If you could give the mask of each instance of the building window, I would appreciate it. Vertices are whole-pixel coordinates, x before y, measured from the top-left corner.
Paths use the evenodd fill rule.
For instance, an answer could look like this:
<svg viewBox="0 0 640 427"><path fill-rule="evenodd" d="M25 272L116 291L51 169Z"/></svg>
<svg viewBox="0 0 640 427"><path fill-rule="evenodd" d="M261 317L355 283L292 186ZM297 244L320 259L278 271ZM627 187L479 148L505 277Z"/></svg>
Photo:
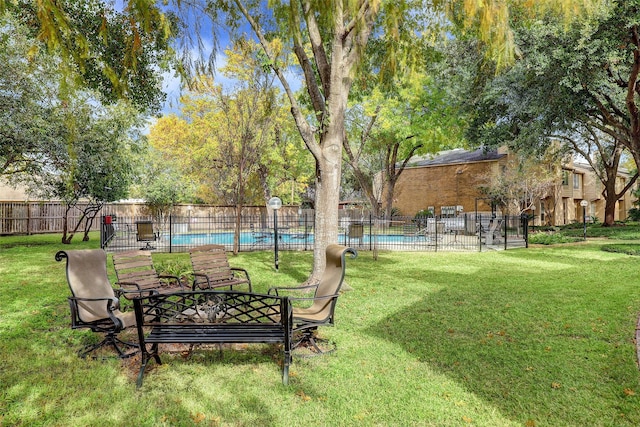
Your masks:
<svg viewBox="0 0 640 427"><path fill-rule="evenodd" d="M441 216L446 217L455 217L456 211L456 206L441 206Z"/></svg>
<svg viewBox="0 0 640 427"><path fill-rule="evenodd" d="M573 188L575 189L579 189L580 187L581 175L579 174L575 174L574 172L573 177Z"/></svg>
<svg viewBox="0 0 640 427"><path fill-rule="evenodd" d="M563 170L562 173L562 185L564 186L568 186L569 184L569 172L565 170Z"/></svg>

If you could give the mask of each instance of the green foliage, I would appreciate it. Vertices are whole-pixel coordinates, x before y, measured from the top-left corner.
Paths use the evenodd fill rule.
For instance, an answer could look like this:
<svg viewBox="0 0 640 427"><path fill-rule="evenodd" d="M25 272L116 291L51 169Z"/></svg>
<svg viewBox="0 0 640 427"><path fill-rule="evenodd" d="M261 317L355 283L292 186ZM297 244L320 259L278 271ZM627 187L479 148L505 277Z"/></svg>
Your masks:
<svg viewBox="0 0 640 427"><path fill-rule="evenodd" d="M529 243L534 244L551 245L567 243L571 243L578 242L584 239L577 237L570 237L560 233L554 233L540 232L540 233L529 234Z"/></svg>
<svg viewBox="0 0 640 427"><path fill-rule="evenodd" d="M172 16L163 16L153 2L130 2L129 6L118 12L109 2L97 0L87 0L80 2L73 0L36 2L31 0L13 0L8 2L1 1L0 6L5 5L8 11L28 25L34 48L47 50L58 57L59 77L63 85L69 84L69 79L79 79L81 85L100 93L102 102L113 103L124 98L146 113L157 113L165 97L161 86L162 72L167 70L172 57L171 35L178 31Z"/></svg>
<svg viewBox="0 0 640 427"><path fill-rule="evenodd" d="M574 222L574 223L562 226L548 227L535 227L535 230L529 234L529 243L540 244L568 243L583 240L584 230L584 225L580 222ZM605 226L601 224L596 224L588 223L586 229L587 238L605 238L615 240L640 240L640 227L637 223L630 222L626 223L617 223L612 226Z"/></svg>
<svg viewBox="0 0 640 427"><path fill-rule="evenodd" d="M467 61L466 70L471 70L466 88L476 87L475 96L466 104L473 118L469 136L473 141L487 145L501 145L508 141L510 145L532 150L549 144L551 135L564 142L573 138L593 138L616 140L635 152L635 143L626 138L627 133L616 132L617 127L628 128L631 121L625 101L629 79L633 79L634 48L633 35L637 11L632 2L613 2L614 7L600 10L588 19L576 20L570 24L552 16L533 22L524 22L515 28L517 42L521 52L519 60L503 73L498 75L476 73L474 60ZM590 153L599 151L593 147Z"/></svg>
<svg viewBox="0 0 640 427"><path fill-rule="evenodd" d="M205 76L199 76L198 84L181 99L182 105L179 116L173 115L162 118L151 128L150 143L188 179L197 184L197 196L209 203L217 203L229 205L265 205L265 196L271 194L290 194L292 185L296 196L306 188L312 168L310 162L311 156L305 156L303 144L285 107L285 102L271 75L264 72L259 48L255 43L245 41L235 43L232 49L226 51L227 63L219 72L236 82L233 90L226 89ZM270 45L277 50L279 45L275 42Z"/></svg>
<svg viewBox="0 0 640 427"><path fill-rule="evenodd" d="M502 69L512 64L521 54L517 38L513 31L512 25L526 25L539 17L551 17L555 20L560 21L565 27L573 23L585 20L599 13L605 8L609 6L609 2L601 0L538 0L534 2L524 2L516 0L490 0L486 1L464 0L460 1L446 0L434 0L435 5L445 7L449 17L458 29L458 34L464 36L470 33L477 38L485 51L487 59L496 64L498 69Z"/></svg>
<svg viewBox="0 0 640 427"><path fill-rule="evenodd" d="M424 209L419 211L415 214L415 218L424 218L433 217L434 215L434 213L432 209Z"/></svg>
<svg viewBox="0 0 640 427"><path fill-rule="evenodd" d="M640 188L637 188L633 193L634 198L635 198L633 203L635 207L631 208L628 212L629 218L629 220L634 221L640 221Z"/></svg>
<svg viewBox="0 0 640 427"><path fill-rule="evenodd" d="M41 154L62 132L61 123L55 117L57 66L57 60L52 56L39 52L31 53L32 41L29 37L25 26L20 24L11 14L0 14L0 124L0 175L8 176L22 173L29 174L37 174L44 166L40 159Z"/></svg>
<svg viewBox="0 0 640 427"><path fill-rule="evenodd" d="M46 168L36 175L32 174L20 174L15 179L27 185L31 193L45 199L61 199L69 202L83 198L101 201L114 201L126 195L133 176L133 156L138 154L137 141L133 140L137 117L136 111L123 104L110 107L104 107L90 103L96 101L87 94L78 94L64 105L55 110L56 115L50 117L51 121L60 121L61 133L47 147L43 147L39 155Z"/></svg>
<svg viewBox="0 0 640 427"><path fill-rule="evenodd" d="M183 258L185 259L164 259L158 262L154 262L154 267L159 275L166 275L178 277L182 281L185 286L190 287L193 280L193 271L189 259Z"/></svg>
<svg viewBox="0 0 640 427"><path fill-rule="evenodd" d="M150 214L156 217L161 221L169 215L174 205L181 202L188 202L191 193L188 183L172 164L167 162L158 151L151 148L140 160L139 170L141 182L132 187L132 195L144 199L146 204L150 211Z"/></svg>
<svg viewBox="0 0 640 427"><path fill-rule="evenodd" d="M628 212L628 216L629 220L634 221L640 221L640 209L638 208L631 208Z"/></svg>
<svg viewBox="0 0 640 427"><path fill-rule="evenodd" d="M602 246L602 250L607 252L620 253L635 256L640 256L640 244L608 244Z"/></svg>

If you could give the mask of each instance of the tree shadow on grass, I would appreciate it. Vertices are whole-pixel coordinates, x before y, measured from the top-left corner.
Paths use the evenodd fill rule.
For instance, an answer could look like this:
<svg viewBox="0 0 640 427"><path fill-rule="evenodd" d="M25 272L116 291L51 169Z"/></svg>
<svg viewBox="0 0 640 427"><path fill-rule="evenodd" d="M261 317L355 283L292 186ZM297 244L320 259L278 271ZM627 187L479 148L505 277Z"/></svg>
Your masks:
<svg viewBox="0 0 640 427"><path fill-rule="evenodd" d="M600 425L613 423L617 425L640 425L637 397L625 395L624 389L637 388L637 373L634 369L630 343L620 336L620 328L609 327L617 322L607 310L590 303L593 294L583 300L579 284L567 283L567 293L557 296L534 285L530 288L492 281L481 273L472 282L458 274L424 271L424 276L430 283L447 283L445 287L427 294L417 302L395 312L367 329L366 333L397 344L421 362L457 381L466 389L500 410L504 416L522 424L532 420L538 425Z"/></svg>

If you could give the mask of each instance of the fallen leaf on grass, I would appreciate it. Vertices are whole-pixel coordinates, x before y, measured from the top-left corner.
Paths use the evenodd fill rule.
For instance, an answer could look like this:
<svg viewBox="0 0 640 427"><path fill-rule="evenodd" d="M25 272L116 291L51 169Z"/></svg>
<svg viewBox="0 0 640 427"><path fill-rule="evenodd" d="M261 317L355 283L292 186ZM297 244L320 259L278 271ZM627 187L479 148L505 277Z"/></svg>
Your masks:
<svg viewBox="0 0 640 427"><path fill-rule="evenodd" d="M201 422L205 420L206 416L202 413L198 413L196 414L191 416L192 419L195 424L201 423Z"/></svg>
<svg viewBox="0 0 640 427"><path fill-rule="evenodd" d="M462 418L464 422L469 423L473 422L472 421L472 419L470 417L464 416Z"/></svg>
<svg viewBox="0 0 640 427"><path fill-rule="evenodd" d="M629 388L625 388L624 390L624 394L627 396L634 396L636 394L635 391Z"/></svg>
<svg viewBox="0 0 640 427"><path fill-rule="evenodd" d="M301 390L295 393L301 398L302 401L307 402L311 400L311 397L307 395Z"/></svg>
<svg viewBox="0 0 640 427"><path fill-rule="evenodd" d="M561 384L557 382L552 382L551 386L553 389L557 389L561 388Z"/></svg>

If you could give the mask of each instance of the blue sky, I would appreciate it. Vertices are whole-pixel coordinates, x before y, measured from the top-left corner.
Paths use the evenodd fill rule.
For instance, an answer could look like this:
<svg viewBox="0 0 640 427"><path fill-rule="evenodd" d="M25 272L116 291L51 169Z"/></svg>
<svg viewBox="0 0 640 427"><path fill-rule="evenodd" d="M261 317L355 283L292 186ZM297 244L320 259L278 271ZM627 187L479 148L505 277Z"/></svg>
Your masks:
<svg viewBox="0 0 640 427"><path fill-rule="evenodd" d="M213 49L213 39L211 23L205 15L196 15L192 9L183 9L180 13L180 19L188 25L189 31L194 31L191 52L191 58L210 55ZM179 99L184 90L179 77L175 76L175 72L165 72L163 76L163 90L166 95L166 100L161 110L162 115L174 113L179 113L180 107ZM219 26L217 36L220 49L216 54L215 65L217 70L225 65L227 60L223 50L229 45L229 34ZM227 88L232 86L235 81L219 73L215 73L214 78L215 82ZM102 0L110 4L117 10L122 11L130 0ZM300 77L289 74L291 87L295 91L301 87ZM251 37L253 33L247 23L245 33ZM174 1L166 7L175 10ZM195 31L199 32L200 38L199 43ZM197 44L201 43L199 49ZM177 50L181 49L176 45Z"/></svg>

